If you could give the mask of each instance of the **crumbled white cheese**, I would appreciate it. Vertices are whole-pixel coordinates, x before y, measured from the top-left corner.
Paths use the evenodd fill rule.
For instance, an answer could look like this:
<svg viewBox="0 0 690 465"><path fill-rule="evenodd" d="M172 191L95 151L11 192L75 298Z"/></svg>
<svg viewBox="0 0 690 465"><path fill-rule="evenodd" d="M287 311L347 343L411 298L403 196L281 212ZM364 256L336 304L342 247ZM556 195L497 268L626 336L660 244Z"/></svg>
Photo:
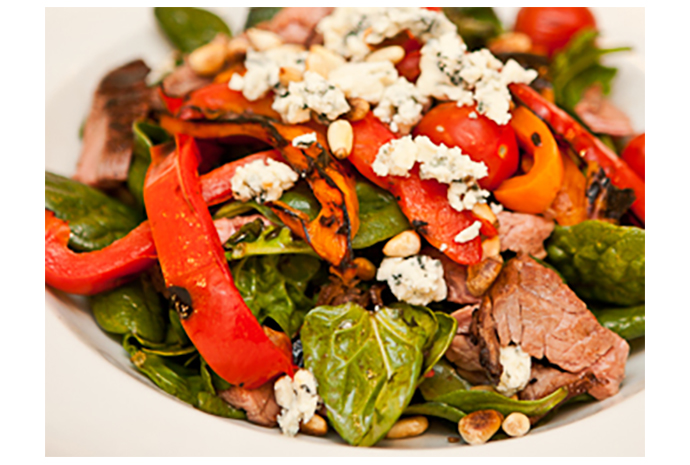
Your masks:
<svg viewBox="0 0 690 465"><path fill-rule="evenodd" d="M477 113L474 111L473 111L469 113L468 117L471 119L477 119L478 117Z"/></svg>
<svg viewBox="0 0 690 465"><path fill-rule="evenodd" d="M281 407L281 412L278 416L277 420L283 434L290 436L295 436L299 430L300 424L309 422L314 415L321 400L317 393L317 383L312 373L305 369L300 369L295 374L293 380L288 376L284 376L277 380L274 386L274 391L277 404Z"/></svg>
<svg viewBox="0 0 690 465"><path fill-rule="evenodd" d="M357 62L363 59L371 50L369 46L381 43L386 39L394 37L402 31L407 30L414 36L424 42L430 38L440 36L448 32L455 32L457 27L442 13L415 7L376 7L372 8L336 8L332 14L321 20L317 26L317 31L323 34L325 47Z"/></svg>
<svg viewBox="0 0 690 465"><path fill-rule="evenodd" d="M429 100L419 92L416 86L403 77L399 77L397 81L384 89L380 102L377 107L373 110L373 114L381 121L389 124L390 128L393 132L398 132L409 133L410 129L418 123L421 119L424 106Z"/></svg>
<svg viewBox="0 0 690 465"><path fill-rule="evenodd" d="M474 182L455 181L450 184L447 195L451 207L459 211L468 210L472 210L477 203L485 203L490 194L490 192L481 188Z"/></svg>
<svg viewBox="0 0 690 465"><path fill-rule="evenodd" d="M482 224L480 221L474 221L471 225L461 231L454 239L455 242L460 243L465 243L479 236L479 234Z"/></svg>
<svg viewBox="0 0 690 465"><path fill-rule="evenodd" d="M395 83L398 77L397 71L390 61L377 61L379 62L348 63L335 69L329 73L328 81L343 91L348 98L361 98L371 103L379 103L382 99L385 88Z"/></svg>
<svg viewBox="0 0 690 465"><path fill-rule="evenodd" d="M317 137L315 132L310 132L312 133L307 133L300 136L296 137L292 140L292 146L300 148L309 148L313 144L317 142Z"/></svg>
<svg viewBox="0 0 690 465"><path fill-rule="evenodd" d="M518 83L529 84L538 76L538 72L532 69L526 70L513 59L509 59L503 67L501 71L501 79L506 85L512 83Z"/></svg>
<svg viewBox="0 0 690 465"><path fill-rule="evenodd" d="M494 214L497 215L503 211L503 205L499 203L491 202L489 206Z"/></svg>
<svg viewBox="0 0 690 465"><path fill-rule="evenodd" d="M443 252L448 249L448 245L446 243L442 243L439 248L440 251Z"/></svg>
<svg viewBox="0 0 690 465"><path fill-rule="evenodd" d="M231 186L235 198L243 202L253 199L260 203L275 201L281 197L284 191L290 189L298 179L298 175L288 165L271 159L267 159L265 164L263 160L257 160L246 164L238 168L231 179Z"/></svg>
<svg viewBox="0 0 690 465"><path fill-rule="evenodd" d="M404 301L414 305L426 305L433 301L443 301L447 295L447 288L444 278L443 267L441 261L424 255L417 255L407 258L384 258L377 272L377 280L387 282L392 292L398 300Z"/></svg>
<svg viewBox="0 0 690 465"><path fill-rule="evenodd" d="M411 136L405 136L401 138L393 140L380 147L377 154L372 167L375 173L380 176L386 176L391 175L409 177L409 170L413 167L417 160L417 156L418 148Z"/></svg>
<svg viewBox="0 0 690 465"><path fill-rule="evenodd" d="M283 121L290 124L295 124L310 121L312 110L325 119L332 121L336 119L341 115L349 111L350 107L342 91L337 88L317 73L310 71L306 71L302 81L296 82L290 82L287 91L279 92L274 101L272 108L280 114Z"/></svg>
<svg viewBox="0 0 690 465"><path fill-rule="evenodd" d="M440 100L450 100L469 105L473 103L472 93L463 86L460 74L462 69L463 57L466 51L466 46L460 37L454 33L448 33L437 39L432 39L421 49L420 72L416 85L423 95L430 96Z"/></svg>
<svg viewBox="0 0 690 465"><path fill-rule="evenodd" d="M505 347L501 347L499 351L499 359L503 369L498 385L496 387L497 391L506 396L511 396L526 387L530 379L531 365L531 360L530 355L523 351L519 345L510 345Z"/></svg>
<svg viewBox="0 0 690 465"><path fill-rule="evenodd" d="M228 84L231 90L242 91L244 97L251 101L261 98L269 91L279 87L280 67L287 67L293 68L301 72L305 70L305 64L308 52L299 52L289 45L286 45L259 52L249 48L244 65L247 71L243 76L234 73Z"/></svg>

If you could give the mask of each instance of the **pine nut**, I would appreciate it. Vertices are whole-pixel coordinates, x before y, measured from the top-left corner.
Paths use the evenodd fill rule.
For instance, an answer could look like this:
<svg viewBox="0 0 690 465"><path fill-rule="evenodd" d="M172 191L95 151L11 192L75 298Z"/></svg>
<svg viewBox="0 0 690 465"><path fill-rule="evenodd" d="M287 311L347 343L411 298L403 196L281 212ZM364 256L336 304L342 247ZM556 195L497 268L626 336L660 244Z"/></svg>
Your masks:
<svg viewBox="0 0 690 465"><path fill-rule="evenodd" d="M488 47L491 52L495 54L502 53L528 53L532 47L532 41L530 37L523 33L515 32L506 32L489 41Z"/></svg>
<svg viewBox="0 0 690 465"><path fill-rule="evenodd" d="M367 281L371 280L375 278L377 269L369 260L363 257L358 257L353 260L353 263L357 266L356 277L363 281Z"/></svg>
<svg viewBox="0 0 690 465"><path fill-rule="evenodd" d="M360 98L352 98L347 100L351 108L349 112L344 117L350 121L358 121L362 119L369 113L370 109L370 105L367 101Z"/></svg>
<svg viewBox="0 0 690 465"><path fill-rule="evenodd" d="M351 124L346 120L339 119L333 122L329 125L327 133L327 140L332 153L333 153L336 158L341 159L347 158L352 153L353 139L353 130Z"/></svg>
<svg viewBox="0 0 690 465"><path fill-rule="evenodd" d="M365 59L366 62L373 62L388 61L394 64L398 63L404 58L405 54L405 50L401 46L397 45L392 45L394 46L385 47L377 50L368 55Z"/></svg>
<svg viewBox="0 0 690 465"><path fill-rule="evenodd" d="M500 239L498 235L491 238L484 239L482 242L483 257L487 258L490 257L496 257L500 256Z"/></svg>
<svg viewBox="0 0 690 465"><path fill-rule="evenodd" d="M415 416L406 418L397 421L389 431L385 437L389 439L400 439L418 436L424 433L428 428L429 423L426 417L422 416Z"/></svg>
<svg viewBox="0 0 690 465"><path fill-rule="evenodd" d="M282 45L283 41L281 37L272 32L255 28L249 28L246 32L248 38L253 48L259 51L265 51Z"/></svg>
<svg viewBox="0 0 690 465"><path fill-rule="evenodd" d="M345 59L341 56L331 51L320 45L312 45L310 48L310 52L306 60L306 69L319 74L325 79L327 79L330 72L345 64Z"/></svg>
<svg viewBox="0 0 690 465"><path fill-rule="evenodd" d="M187 59L190 67L195 74L202 76L211 76L217 74L223 67L226 58L227 44L225 40L217 38L191 52Z"/></svg>
<svg viewBox="0 0 690 465"><path fill-rule="evenodd" d="M529 432L531 425L529 418L521 412L513 412L506 417L502 424L503 431L508 435L512 437L518 437L523 436Z"/></svg>
<svg viewBox="0 0 690 465"><path fill-rule="evenodd" d="M470 413L459 421L458 428L460 434L465 441L471 445L478 445L487 442L501 427L503 416L500 412L493 410L481 410Z"/></svg>
<svg viewBox="0 0 690 465"><path fill-rule="evenodd" d="M421 240L419 236L415 231L407 230L400 233L388 241L383 248L384 255L391 257L406 257L418 254L421 248Z"/></svg>
<svg viewBox="0 0 690 465"><path fill-rule="evenodd" d="M317 414L314 414L310 420L306 423L300 424L300 431L306 434L314 436L323 436L327 433L328 429L328 425L324 418Z"/></svg>
<svg viewBox="0 0 690 465"><path fill-rule="evenodd" d="M232 38L228 43L226 50L226 59L229 61L235 61L239 60L246 55L248 49L250 45L248 39L243 35Z"/></svg>
<svg viewBox="0 0 690 465"><path fill-rule="evenodd" d="M279 80L281 84L286 87L288 86L290 82L300 82L303 78L302 73L298 69L290 67L281 67L279 73Z"/></svg>
<svg viewBox="0 0 690 465"><path fill-rule="evenodd" d="M501 270L503 262L500 255L493 257L484 257L480 263L468 266L467 271L467 276L466 285L469 292L476 297L482 296L494 282Z"/></svg>
<svg viewBox="0 0 690 465"><path fill-rule="evenodd" d="M472 212L474 215L487 221L496 227L497 224L497 217L491 209L489 205L485 203L478 203L473 206Z"/></svg>

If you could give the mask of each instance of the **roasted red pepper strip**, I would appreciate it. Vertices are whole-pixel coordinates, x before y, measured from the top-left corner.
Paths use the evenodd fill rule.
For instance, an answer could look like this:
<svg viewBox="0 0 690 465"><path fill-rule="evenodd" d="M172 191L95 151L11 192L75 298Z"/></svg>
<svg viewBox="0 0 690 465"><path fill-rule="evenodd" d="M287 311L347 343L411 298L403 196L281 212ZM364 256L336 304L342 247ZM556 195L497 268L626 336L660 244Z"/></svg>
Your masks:
<svg viewBox="0 0 690 465"><path fill-rule="evenodd" d="M563 110L547 100L527 85L523 84L511 84L509 87L514 97L538 116L551 128L555 136L570 145L574 152L587 161L597 162L604 170L607 176L617 188L632 188L636 196L636 200L631 208L634 214L644 223L645 217L645 183L630 167L600 140L585 129Z"/></svg>
<svg viewBox="0 0 690 465"><path fill-rule="evenodd" d="M278 149L291 166L307 180L321 206L318 216L311 222L305 215L279 202L274 202L270 205L284 223L308 242L319 256L343 270L350 267L352 256L351 241L359 227L359 207L355 189L354 179L327 151L328 144L323 134L307 126L289 125L250 115L237 115L233 120L215 121L185 121L163 115L160 122L162 127L173 134L185 134L200 138L221 138L243 136L260 140ZM308 148L294 147L291 142L296 138L314 132L318 141Z"/></svg>
<svg viewBox="0 0 690 465"><path fill-rule="evenodd" d="M67 293L91 295L117 287L151 266L156 262L156 252L148 223L143 223L127 235L104 248L93 252L76 253L68 248L70 229L67 222L55 217L53 212L45 210L45 283Z"/></svg>
<svg viewBox="0 0 690 465"><path fill-rule="evenodd" d="M66 222L55 217L53 212L46 210L45 233L45 282L55 288L72 294L90 295L112 289L122 284L156 263L157 255L148 221L144 222L125 236L107 247L98 251L77 253L68 248L70 229ZM280 161L284 160L276 149L255 154L225 165L201 177L202 196L207 205L213 205L221 203L233 197L230 180L238 167L255 160L264 160L271 158ZM162 151L151 151L162 156Z"/></svg>
<svg viewBox="0 0 690 465"><path fill-rule="evenodd" d="M280 121L280 115L272 109L273 99L270 95L254 101L247 100L241 92L230 89L227 83L213 83L191 93L180 106L179 111L170 113L184 120L197 119L206 119L213 120L228 113L237 114L253 114L268 117Z"/></svg>
<svg viewBox="0 0 690 465"><path fill-rule="evenodd" d="M481 233L489 237L495 236L498 231L490 224L475 217L470 211L457 211L450 206L447 197L447 186L432 179L428 180L420 179L416 168L411 171L408 177L389 176L381 177L374 173L372 165L381 146L395 138L394 134L370 113L364 119L352 123L354 135L353 149L349 159L362 175L381 187L390 191L396 198L403 212L413 225L432 245L440 250L457 263L468 265L480 262L482 257L481 239L477 237L465 243L457 243L454 239L463 230L478 220L482 222Z"/></svg>
<svg viewBox="0 0 690 465"><path fill-rule="evenodd" d="M197 169L200 159L195 142L190 136L177 135L177 151L166 157L154 157L146 177L144 192L145 205L164 278L170 292L172 302L179 314L183 327L200 354L213 370L229 383L251 389L258 387L282 373L292 374L292 363L288 356L270 341L235 286L209 211L201 193Z"/></svg>

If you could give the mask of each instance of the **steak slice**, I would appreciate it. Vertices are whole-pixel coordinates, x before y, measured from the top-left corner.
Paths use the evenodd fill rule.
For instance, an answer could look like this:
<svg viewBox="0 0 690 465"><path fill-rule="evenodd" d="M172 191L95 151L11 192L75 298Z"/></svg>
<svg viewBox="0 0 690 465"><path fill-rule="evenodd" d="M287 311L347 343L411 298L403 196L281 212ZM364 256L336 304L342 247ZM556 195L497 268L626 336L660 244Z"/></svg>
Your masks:
<svg viewBox="0 0 690 465"><path fill-rule="evenodd" d="M84 128L82 150L74 179L89 185L102 188L112 188L127 179L133 148L133 133L132 126L135 121L144 118L149 111L152 99L152 90L146 86L145 79L151 69L141 60L135 60L108 73L100 82L94 95L90 112Z"/></svg>
<svg viewBox="0 0 690 465"><path fill-rule="evenodd" d="M467 266L458 264L433 247L425 247L420 253L441 261L444 272L444 279L446 283L448 291L447 296L447 301L461 305L468 304L473 304L481 302L481 298L475 296L471 294L467 286L468 274Z"/></svg>
<svg viewBox="0 0 690 465"><path fill-rule="evenodd" d="M277 34L287 43L301 44L308 47L313 44L322 42L322 38L315 30L317 25L322 19L333 11L333 7L284 7L270 20L256 25L260 28L269 30Z"/></svg>
<svg viewBox="0 0 690 465"><path fill-rule="evenodd" d="M497 383L503 370L499 360L500 349L512 343L520 346L522 350L551 368L572 376L557 376L549 370L543 370L533 367L532 378L527 390L537 397L549 394L562 385L567 385L582 379L591 378L591 383L586 390L598 400L615 394L624 376L626 362L629 349L627 342L611 331L601 326L586 306L560 278L555 272L541 265L526 255L521 255L508 262L492 287L484 297L480 309L475 312L470 330L478 342L481 360L489 378ZM550 380L539 380L548 376Z"/></svg>
<svg viewBox="0 0 690 465"><path fill-rule="evenodd" d="M231 386L228 390L218 391L218 395L230 405L235 408L245 410L248 420L259 425L269 427L273 427L277 426L277 417L280 413L281 409L275 399L274 391L272 382L269 382L256 389L251 390L237 386Z"/></svg>
<svg viewBox="0 0 690 465"><path fill-rule="evenodd" d="M497 216L499 223L499 235L501 246L501 251L505 251L509 250L518 253L522 253L529 254L537 258L541 259L546 257L546 252L543 245L544 241L550 236L554 228L554 222L537 215L522 213L514 213L506 211L502 211Z"/></svg>

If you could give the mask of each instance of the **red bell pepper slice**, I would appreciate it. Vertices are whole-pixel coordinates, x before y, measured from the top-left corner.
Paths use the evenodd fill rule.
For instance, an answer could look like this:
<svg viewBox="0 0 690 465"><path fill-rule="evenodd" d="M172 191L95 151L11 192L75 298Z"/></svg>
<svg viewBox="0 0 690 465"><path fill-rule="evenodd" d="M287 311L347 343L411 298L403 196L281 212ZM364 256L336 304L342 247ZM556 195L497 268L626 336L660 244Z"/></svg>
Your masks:
<svg viewBox="0 0 690 465"><path fill-rule="evenodd" d="M353 149L349 159L359 172L372 182L389 191L395 196L402 211L412 224L432 245L440 250L457 263L467 265L479 263L482 258L481 238L477 237L465 243L457 243L454 239L463 230L477 221L482 221L481 233L490 238L497 234L495 227L488 222L475 216L469 211L458 211L452 208L447 199L447 186L432 179L423 181L419 176L417 168L413 169L407 177L392 176L380 177L373 170L372 165L381 146L395 138L394 134L370 113L364 119L352 123L354 135Z"/></svg>
<svg viewBox="0 0 690 465"><path fill-rule="evenodd" d="M151 266L156 262L156 252L148 223L143 223L121 239L100 250L84 253L75 253L67 247L70 235L70 229L66 221L56 218L52 211L45 210L45 283L66 292L75 294L90 295L112 289L124 283Z"/></svg>
<svg viewBox="0 0 690 465"><path fill-rule="evenodd" d="M514 97L544 121L552 130L556 137L570 145L574 152L587 161L597 162L603 169L607 176L616 187L633 189L636 199L631 208L634 214L643 222L645 221L645 183L629 166L624 160L619 157L600 140L585 129L564 111L546 99L526 84L511 84L509 87Z"/></svg>
<svg viewBox="0 0 690 465"><path fill-rule="evenodd" d="M67 222L56 218L52 212L46 210L45 235L45 282L54 288L70 293L84 295L91 295L117 287L151 266L157 261L157 255L148 221L144 222L125 236L103 249L91 252L76 253L67 248L70 232ZM202 196L207 205L216 205L232 198L231 179L238 167L256 160L274 159L278 161L284 161L277 149L258 153L224 165L201 177ZM162 156L165 152L161 150L151 150L154 155Z"/></svg>
<svg viewBox="0 0 690 465"><path fill-rule="evenodd" d="M213 120L219 117L229 114L244 115L251 114L263 116L277 120L281 119L280 114L272 109L273 99L272 94L254 101L247 100L241 92L230 89L227 83L212 83L191 93L180 105L178 111L170 113L184 120L199 119Z"/></svg>
<svg viewBox="0 0 690 465"><path fill-rule="evenodd" d="M144 192L145 205L165 282L171 293L171 299L180 316L183 327L200 354L216 373L229 383L250 389L258 387L282 373L292 374L292 363L288 356L270 341L235 286L209 211L201 192L201 186L197 170L200 158L195 142L190 136L177 135L177 151L165 157L154 157L146 177Z"/></svg>

